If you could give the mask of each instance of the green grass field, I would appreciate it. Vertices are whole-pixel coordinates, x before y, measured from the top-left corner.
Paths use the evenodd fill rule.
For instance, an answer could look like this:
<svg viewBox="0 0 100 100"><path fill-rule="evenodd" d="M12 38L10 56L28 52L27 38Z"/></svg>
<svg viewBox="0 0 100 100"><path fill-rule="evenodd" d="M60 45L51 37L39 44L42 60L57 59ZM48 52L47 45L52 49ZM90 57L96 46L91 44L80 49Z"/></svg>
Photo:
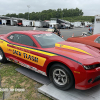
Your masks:
<svg viewBox="0 0 100 100"><path fill-rule="evenodd" d="M51 100L51 99L38 92L38 88L42 86L43 85L39 83L21 74L15 70L17 68L22 66L15 64L11 62L9 62L5 64L0 63L0 74L2 81L1 79L1 83L2 89L8 88L6 89L13 89L15 90L8 92L10 91L5 92L5 100ZM0 100L2 100L3 93L4 92L0 91ZM16 89L22 89L26 90L21 92L17 91L16 90Z"/></svg>

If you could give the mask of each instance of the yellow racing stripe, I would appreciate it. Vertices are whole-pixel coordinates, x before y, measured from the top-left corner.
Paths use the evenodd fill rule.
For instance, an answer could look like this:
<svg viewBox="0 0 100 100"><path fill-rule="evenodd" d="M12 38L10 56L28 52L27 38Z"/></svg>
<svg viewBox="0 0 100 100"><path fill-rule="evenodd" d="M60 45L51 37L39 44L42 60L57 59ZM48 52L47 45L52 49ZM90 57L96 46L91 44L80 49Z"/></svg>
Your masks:
<svg viewBox="0 0 100 100"><path fill-rule="evenodd" d="M14 45L13 46L19 47L24 49L28 49L28 50L32 51L46 55L51 56L58 56L56 54L50 53L43 51L37 50L33 48L33 49L25 47Z"/></svg>
<svg viewBox="0 0 100 100"><path fill-rule="evenodd" d="M55 46L56 47L64 48L67 49L76 51L84 53L92 56L91 54L81 49L74 47L66 45L56 43Z"/></svg>

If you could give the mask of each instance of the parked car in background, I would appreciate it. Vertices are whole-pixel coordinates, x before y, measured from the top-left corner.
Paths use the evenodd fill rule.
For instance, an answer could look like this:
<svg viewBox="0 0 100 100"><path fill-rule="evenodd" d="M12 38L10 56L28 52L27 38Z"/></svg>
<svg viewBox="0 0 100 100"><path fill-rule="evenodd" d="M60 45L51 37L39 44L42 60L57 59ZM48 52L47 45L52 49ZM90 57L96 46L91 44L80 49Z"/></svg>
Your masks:
<svg viewBox="0 0 100 100"><path fill-rule="evenodd" d="M81 36L68 38L67 41L80 43L92 46L97 48L100 49L100 34L96 34L94 35L87 36L85 37Z"/></svg>

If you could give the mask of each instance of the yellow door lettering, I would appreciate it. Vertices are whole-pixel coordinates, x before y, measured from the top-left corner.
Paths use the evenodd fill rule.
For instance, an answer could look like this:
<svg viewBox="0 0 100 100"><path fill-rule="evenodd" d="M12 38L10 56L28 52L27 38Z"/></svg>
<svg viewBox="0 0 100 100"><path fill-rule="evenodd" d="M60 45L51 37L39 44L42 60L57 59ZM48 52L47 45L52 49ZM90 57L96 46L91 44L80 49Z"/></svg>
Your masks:
<svg viewBox="0 0 100 100"><path fill-rule="evenodd" d="M24 58L26 58L36 62L38 62L38 58L30 55L28 55L25 53L23 53Z"/></svg>
<svg viewBox="0 0 100 100"><path fill-rule="evenodd" d="M13 54L17 54L17 55L21 56L21 53L19 51L13 50Z"/></svg>
<svg viewBox="0 0 100 100"><path fill-rule="evenodd" d="M46 60L46 58L41 57L34 54L29 53L21 50L15 49L17 48L13 49L12 47L8 47L8 49L11 49L7 51L8 53L20 58L28 61L38 65L43 66Z"/></svg>

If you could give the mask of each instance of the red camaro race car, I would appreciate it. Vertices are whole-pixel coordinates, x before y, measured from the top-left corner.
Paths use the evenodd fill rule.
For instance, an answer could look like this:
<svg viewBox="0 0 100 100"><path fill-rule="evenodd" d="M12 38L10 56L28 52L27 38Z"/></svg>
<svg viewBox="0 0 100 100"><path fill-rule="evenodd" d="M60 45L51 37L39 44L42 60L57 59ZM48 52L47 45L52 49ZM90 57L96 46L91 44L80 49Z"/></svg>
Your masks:
<svg viewBox="0 0 100 100"><path fill-rule="evenodd" d="M81 36L68 38L67 41L80 43L89 45L97 48L100 49L100 34L94 34L96 35L92 35L83 37Z"/></svg>
<svg viewBox="0 0 100 100"><path fill-rule="evenodd" d="M97 85L100 83L100 50L97 49L93 47L83 44L78 43L68 42L64 40L55 34L50 32L42 31L16 31L6 34L4 34L0 35L0 62L12 61L25 67L35 71L49 77L50 79L57 88L64 90L69 89L73 86L75 85L75 88L78 89L85 90Z"/></svg>

